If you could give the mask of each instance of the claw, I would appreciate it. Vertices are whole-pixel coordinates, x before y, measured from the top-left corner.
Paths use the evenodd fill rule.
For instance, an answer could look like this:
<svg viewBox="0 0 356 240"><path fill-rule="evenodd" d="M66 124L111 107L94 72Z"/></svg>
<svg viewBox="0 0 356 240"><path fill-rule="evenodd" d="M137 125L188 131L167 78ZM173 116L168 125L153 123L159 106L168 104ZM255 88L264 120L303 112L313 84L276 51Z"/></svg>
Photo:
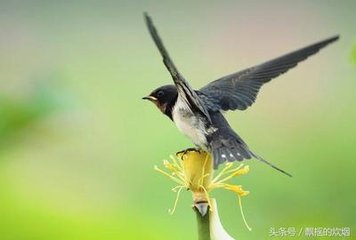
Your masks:
<svg viewBox="0 0 356 240"><path fill-rule="evenodd" d="M187 149L180 151L176 153L176 156L182 155L182 157L189 152L196 152L200 153L200 149L196 148L187 148Z"/></svg>

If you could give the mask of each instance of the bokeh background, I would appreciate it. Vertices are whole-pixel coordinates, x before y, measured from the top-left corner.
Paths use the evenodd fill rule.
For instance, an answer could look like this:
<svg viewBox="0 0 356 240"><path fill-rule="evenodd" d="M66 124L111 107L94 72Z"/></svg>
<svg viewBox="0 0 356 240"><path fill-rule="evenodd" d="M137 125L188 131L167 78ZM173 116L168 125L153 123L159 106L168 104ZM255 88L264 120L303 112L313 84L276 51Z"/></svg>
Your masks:
<svg viewBox="0 0 356 240"><path fill-rule="evenodd" d="M154 171L153 166L158 165L172 153L191 146L190 141L180 134L172 123L151 104L140 99L159 85L171 83L170 77L163 65L160 57L148 34L143 21L142 12L147 11L151 14L176 64L196 89L221 76L270 59L330 36L340 34L342 39L329 46L294 69L263 87L254 106L246 111L226 114L232 126L247 142L254 151L294 175L291 179L256 161L249 161L251 173L235 181L252 192L243 201L246 217L253 229L251 233L244 227L235 195L221 191L216 192L222 222L229 233L239 239L268 239L270 227L349 227L356 232L355 148L356 144L356 1L210 1L32 1L0 1L0 240L62 240L151 239L196 239L196 225L189 192L183 194L175 214L171 217L166 210L172 207L175 196L170 190L174 184Z"/></svg>

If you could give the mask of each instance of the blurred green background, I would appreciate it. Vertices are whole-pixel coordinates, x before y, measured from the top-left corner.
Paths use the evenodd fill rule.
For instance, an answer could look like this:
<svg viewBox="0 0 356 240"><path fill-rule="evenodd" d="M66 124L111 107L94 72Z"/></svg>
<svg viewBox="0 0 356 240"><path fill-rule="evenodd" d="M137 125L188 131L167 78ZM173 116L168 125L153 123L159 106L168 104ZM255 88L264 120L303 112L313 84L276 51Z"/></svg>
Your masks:
<svg viewBox="0 0 356 240"><path fill-rule="evenodd" d="M230 234L240 239L268 239L270 227L349 227L356 232L355 170L356 164L356 64L355 55L356 33L356 1L248 1L176 1L33 1L0 1L0 239L8 240L145 239L196 239L196 225L189 192L183 194L175 214L171 217L166 210L172 207L175 196L170 190L173 184L153 170L153 166L177 151L191 146L190 141L180 134L173 124L151 104L140 99L160 85L172 82L144 25L142 11L149 11L178 67L194 87L198 88L221 76L267 60L335 34L341 34L341 39L289 72L263 87L254 106L246 111L226 114L232 126L258 154L294 175L291 179L257 161L250 161L251 173L236 181L252 193L243 199L245 214L254 231L249 232L244 226L234 194L216 191L222 222Z"/></svg>

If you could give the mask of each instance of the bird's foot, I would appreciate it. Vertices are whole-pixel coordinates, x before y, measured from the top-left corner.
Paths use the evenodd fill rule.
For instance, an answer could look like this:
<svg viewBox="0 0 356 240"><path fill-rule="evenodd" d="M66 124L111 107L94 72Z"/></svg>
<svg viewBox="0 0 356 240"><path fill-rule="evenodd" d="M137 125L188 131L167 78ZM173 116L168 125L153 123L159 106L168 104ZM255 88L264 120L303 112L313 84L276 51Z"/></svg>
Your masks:
<svg viewBox="0 0 356 240"><path fill-rule="evenodd" d="M189 152L196 152L200 153L200 149L196 148L187 148L187 149L180 151L176 153L176 156L182 155L183 156Z"/></svg>

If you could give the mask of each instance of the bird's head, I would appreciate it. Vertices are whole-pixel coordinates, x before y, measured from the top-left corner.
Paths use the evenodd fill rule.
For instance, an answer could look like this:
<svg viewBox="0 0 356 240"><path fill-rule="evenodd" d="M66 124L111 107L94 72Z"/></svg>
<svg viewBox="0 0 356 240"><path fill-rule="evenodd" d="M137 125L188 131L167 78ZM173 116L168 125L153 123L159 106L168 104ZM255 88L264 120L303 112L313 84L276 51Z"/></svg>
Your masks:
<svg viewBox="0 0 356 240"><path fill-rule="evenodd" d="M147 96L142 98L143 99L148 100L152 102L160 109L162 113L166 114L166 115L171 113L172 108L177 98L178 94L176 87L173 85L166 85L158 88L153 91Z"/></svg>

